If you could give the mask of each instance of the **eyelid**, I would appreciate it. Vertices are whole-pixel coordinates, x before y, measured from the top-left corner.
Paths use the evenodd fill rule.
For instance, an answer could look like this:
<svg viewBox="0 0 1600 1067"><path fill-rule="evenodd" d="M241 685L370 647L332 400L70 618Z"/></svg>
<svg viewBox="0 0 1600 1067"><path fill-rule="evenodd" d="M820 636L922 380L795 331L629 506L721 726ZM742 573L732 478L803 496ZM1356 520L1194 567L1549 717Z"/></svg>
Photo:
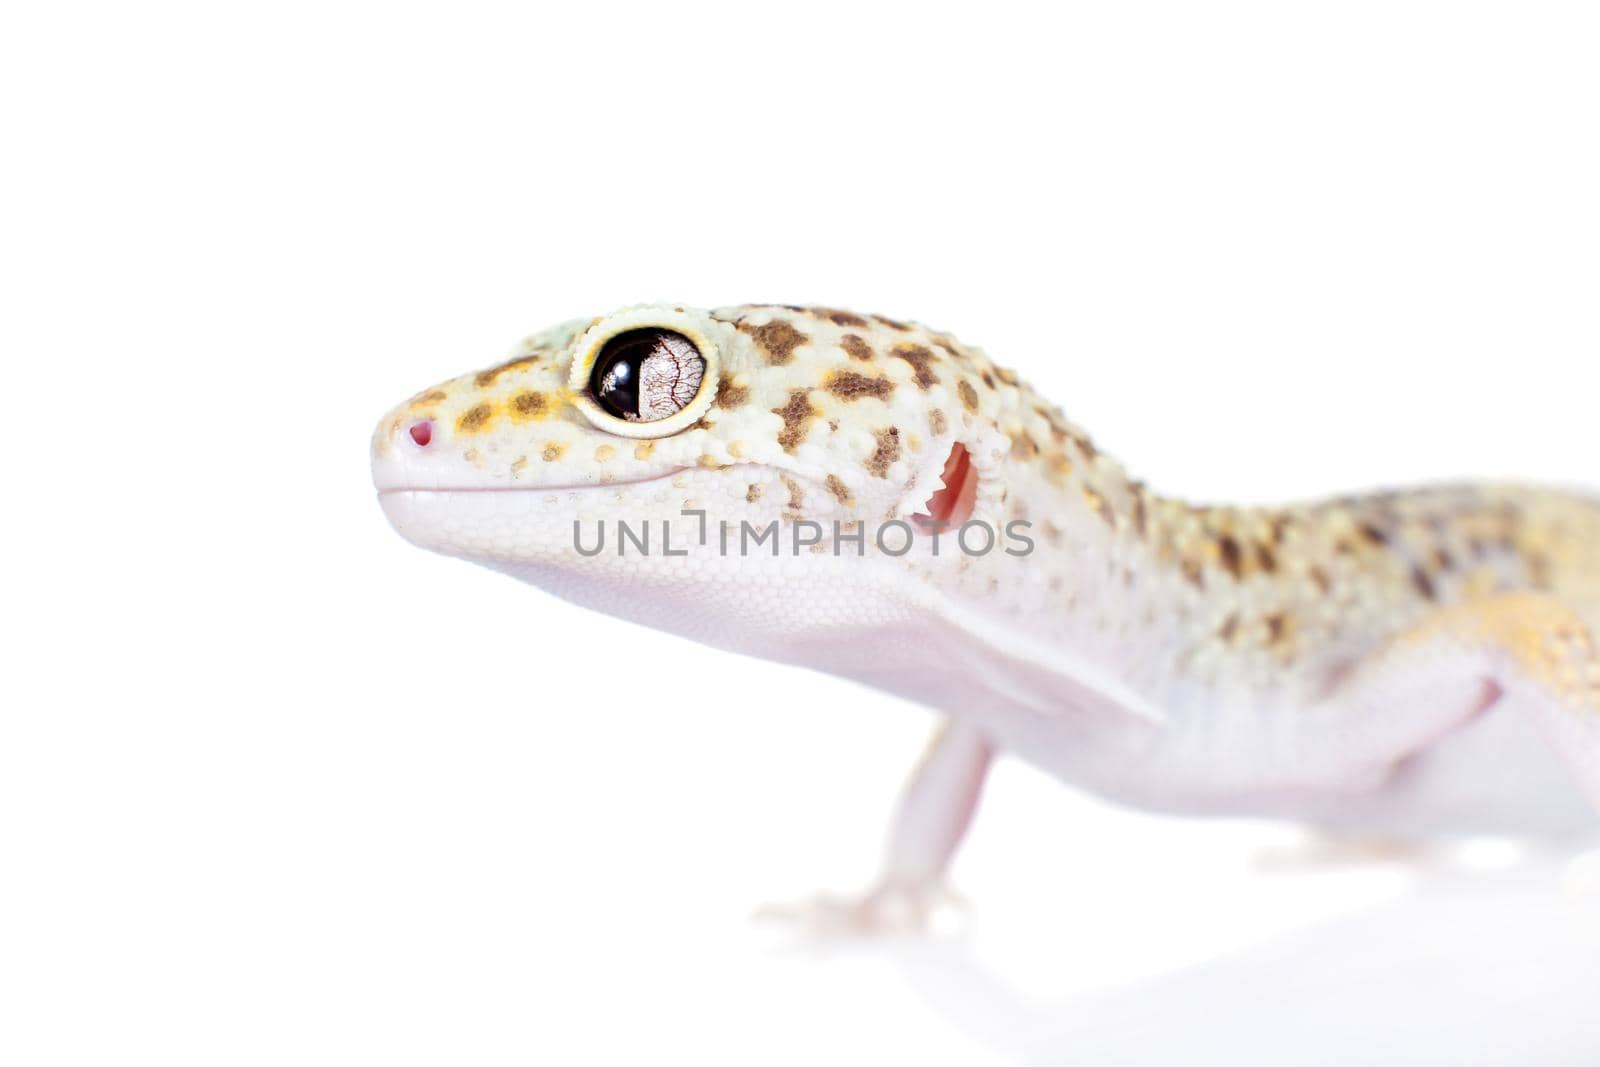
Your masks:
<svg viewBox="0 0 1600 1067"><path fill-rule="evenodd" d="M704 313L678 305L645 305L626 309L595 320L577 341L568 379L574 406L598 429L621 437L634 438L654 438L670 436L693 426L710 406L716 394L720 373L720 346L717 339L727 332L721 325ZM698 351L704 366L698 390L693 399L675 414L656 421L630 421L617 418L601 409L590 393L590 382L595 362L607 342L625 332L646 327L682 334Z"/></svg>

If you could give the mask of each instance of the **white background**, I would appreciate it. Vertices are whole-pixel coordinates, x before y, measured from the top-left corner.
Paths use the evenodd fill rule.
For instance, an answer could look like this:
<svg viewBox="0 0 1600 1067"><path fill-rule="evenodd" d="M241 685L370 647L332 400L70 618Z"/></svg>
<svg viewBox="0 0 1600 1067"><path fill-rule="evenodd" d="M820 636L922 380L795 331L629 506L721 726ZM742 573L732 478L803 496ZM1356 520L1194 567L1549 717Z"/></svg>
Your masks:
<svg viewBox="0 0 1600 1067"><path fill-rule="evenodd" d="M0 726L0 1063L17 1064L1007 1063L1574 1064L1600 1062L1600 934L1556 889L1557 868L1304 867L1289 828L1155 819L1106 808L1013 761L1000 766L956 880L976 905L964 937L813 952L747 921L758 904L865 881L893 795L931 720L926 712L835 680L730 657L584 613L487 571L417 552L388 530L368 486L366 438L384 408L437 379L493 362L525 332L641 300L819 302L915 318L952 331L1018 369L1159 489L1205 499L1272 499L1433 478L1498 475L1597 485L1600 399L1600 26L1588 5L833 5L10 4L0 19L4 537L4 708Z"/></svg>

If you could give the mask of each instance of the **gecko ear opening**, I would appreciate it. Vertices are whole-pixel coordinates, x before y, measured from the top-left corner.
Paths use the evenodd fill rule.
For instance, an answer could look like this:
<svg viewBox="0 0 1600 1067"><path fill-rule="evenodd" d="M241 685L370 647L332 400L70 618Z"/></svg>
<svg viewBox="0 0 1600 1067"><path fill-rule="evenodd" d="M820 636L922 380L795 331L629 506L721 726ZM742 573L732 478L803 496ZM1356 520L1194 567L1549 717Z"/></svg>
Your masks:
<svg viewBox="0 0 1600 1067"><path fill-rule="evenodd" d="M916 524L926 530L940 530L958 528L973 516L979 477L963 444L958 442L953 445L941 475L944 487L934 492L913 519Z"/></svg>

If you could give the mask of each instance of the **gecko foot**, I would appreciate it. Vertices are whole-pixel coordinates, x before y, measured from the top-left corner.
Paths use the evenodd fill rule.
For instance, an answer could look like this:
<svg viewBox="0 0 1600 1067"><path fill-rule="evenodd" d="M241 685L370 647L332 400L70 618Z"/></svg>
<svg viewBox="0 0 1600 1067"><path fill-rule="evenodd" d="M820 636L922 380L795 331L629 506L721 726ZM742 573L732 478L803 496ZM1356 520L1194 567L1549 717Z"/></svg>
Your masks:
<svg viewBox="0 0 1600 1067"><path fill-rule="evenodd" d="M858 896L840 896L820 894L806 901L768 905L757 910L753 918L786 926L812 941L839 941L903 935L957 933L966 926L969 910L966 900L944 886L910 888L881 886Z"/></svg>
<svg viewBox="0 0 1600 1067"><path fill-rule="evenodd" d="M1324 832L1315 832L1292 844L1263 847L1255 856L1255 865L1260 872L1270 874L1306 874L1384 864L1420 865L1437 860L1436 852L1426 844L1414 841L1377 836Z"/></svg>

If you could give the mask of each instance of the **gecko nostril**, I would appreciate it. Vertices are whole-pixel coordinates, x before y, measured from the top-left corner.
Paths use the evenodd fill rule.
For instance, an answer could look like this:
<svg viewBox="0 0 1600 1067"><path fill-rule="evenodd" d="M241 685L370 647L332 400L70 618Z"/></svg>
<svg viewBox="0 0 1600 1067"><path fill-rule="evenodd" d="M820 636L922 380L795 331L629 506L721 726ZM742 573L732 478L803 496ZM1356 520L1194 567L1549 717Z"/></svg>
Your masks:
<svg viewBox="0 0 1600 1067"><path fill-rule="evenodd" d="M432 421L424 420L412 424L409 430L410 437L420 447L425 447L430 444L432 437Z"/></svg>

